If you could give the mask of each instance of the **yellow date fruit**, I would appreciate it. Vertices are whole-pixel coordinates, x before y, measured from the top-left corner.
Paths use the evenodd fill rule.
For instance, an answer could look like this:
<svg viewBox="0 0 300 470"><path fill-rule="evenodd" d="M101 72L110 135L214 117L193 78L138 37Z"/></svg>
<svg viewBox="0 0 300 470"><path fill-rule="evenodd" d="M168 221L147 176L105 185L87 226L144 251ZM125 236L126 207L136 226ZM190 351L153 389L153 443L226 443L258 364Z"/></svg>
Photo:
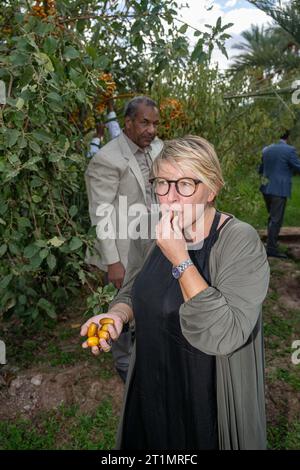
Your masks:
<svg viewBox="0 0 300 470"><path fill-rule="evenodd" d="M88 338L87 343L89 347L98 346L99 344L99 338L97 336L93 336Z"/></svg>
<svg viewBox="0 0 300 470"><path fill-rule="evenodd" d="M106 341L109 340L110 336L108 332L106 331L104 331L101 329L98 330L98 335L99 339L105 339Z"/></svg>
<svg viewBox="0 0 300 470"><path fill-rule="evenodd" d="M110 324L114 324L114 320L110 318L103 318L99 320L99 322L101 325Z"/></svg>
<svg viewBox="0 0 300 470"><path fill-rule="evenodd" d="M88 337L92 337L97 335L97 330L98 328L96 323L91 323L88 328Z"/></svg>
<svg viewBox="0 0 300 470"><path fill-rule="evenodd" d="M109 328L109 324L105 324L101 326L101 331L109 331L108 328Z"/></svg>

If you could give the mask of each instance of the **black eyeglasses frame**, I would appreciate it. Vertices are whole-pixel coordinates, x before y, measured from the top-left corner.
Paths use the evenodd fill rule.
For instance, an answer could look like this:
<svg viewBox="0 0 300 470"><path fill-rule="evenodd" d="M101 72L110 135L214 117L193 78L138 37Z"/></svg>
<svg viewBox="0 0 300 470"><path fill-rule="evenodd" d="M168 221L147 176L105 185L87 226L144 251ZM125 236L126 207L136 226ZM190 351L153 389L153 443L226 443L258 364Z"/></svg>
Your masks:
<svg viewBox="0 0 300 470"><path fill-rule="evenodd" d="M168 184L168 189L166 193L162 195L163 194L159 194L155 193L156 194L159 196L164 196L168 194L170 190L171 183L174 183L177 193L183 197L191 197L196 192L198 184L203 183L201 180L195 179L188 177L179 178L178 180L168 180L164 178L154 177L155 178L150 178L149 181L150 184L153 184L156 179L160 179L165 180ZM193 181L195 185L195 189L193 193L190 195L182 195L178 189L178 182L182 180L189 180Z"/></svg>

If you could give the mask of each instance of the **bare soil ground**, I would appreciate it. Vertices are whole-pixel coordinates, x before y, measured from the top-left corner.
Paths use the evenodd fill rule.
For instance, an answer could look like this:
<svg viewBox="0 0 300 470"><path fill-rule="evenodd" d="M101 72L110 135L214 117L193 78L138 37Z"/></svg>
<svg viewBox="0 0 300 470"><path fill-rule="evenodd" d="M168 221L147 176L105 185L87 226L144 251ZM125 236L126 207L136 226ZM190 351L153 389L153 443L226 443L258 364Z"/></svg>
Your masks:
<svg viewBox="0 0 300 470"><path fill-rule="evenodd" d="M23 328L17 319L3 325L3 336L7 345L7 364L0 369L0 420L7 419L16 419L20 417L31 418L43 411L57 409L62 405L67 406L76 405L81 413L91 413L104 399L111 399L114 413L119 414L122 401L124 385L114 369L111 354L103 354L96 358L89 351L80 348L84 338L79 336L79 327L85 320L83 316L84 300L81 305L66 311L57 323L44 329Z"/></svg>

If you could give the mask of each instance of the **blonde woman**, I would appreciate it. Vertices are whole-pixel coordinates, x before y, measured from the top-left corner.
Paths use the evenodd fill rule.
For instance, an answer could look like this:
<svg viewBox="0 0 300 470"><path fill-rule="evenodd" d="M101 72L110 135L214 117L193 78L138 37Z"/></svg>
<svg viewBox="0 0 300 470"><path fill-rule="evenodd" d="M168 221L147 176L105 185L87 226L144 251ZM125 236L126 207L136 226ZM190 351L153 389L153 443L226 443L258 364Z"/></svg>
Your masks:
<svg viewBox="0 0 300 470"><path fill-rule="evenodd" d="M264 367L261 308L268 289L269 271L265 250L255 230L249 225L228 214L217 211L214 206L215 199L223 185L221 168L213 146L204 139L196 136L188 136L166 142L162 152L153 165L151 182L162 209L162 216L156 228L156 240L132 240L124 285L111 305L108 313L93 317L82 328L81 334L86 335L88 325L104 317L114 318L114 326L109 327L111 339L117 339L125 323L135 320L136 342L126 386L124 403L117 441L117 449L261 449L266 448L264 385ZM101 340L101 349L108 350L110 346L105 340ZM92 353L99 354L99 347L92 347Z"/></svg>

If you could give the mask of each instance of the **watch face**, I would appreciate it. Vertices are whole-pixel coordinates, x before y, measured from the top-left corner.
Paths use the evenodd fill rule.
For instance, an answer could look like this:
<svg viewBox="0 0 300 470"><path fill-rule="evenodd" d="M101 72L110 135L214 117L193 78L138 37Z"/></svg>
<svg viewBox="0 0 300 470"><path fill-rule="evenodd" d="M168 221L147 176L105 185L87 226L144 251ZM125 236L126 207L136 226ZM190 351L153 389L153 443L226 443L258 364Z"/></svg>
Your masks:
<svg viewBox="0 0 300 470"><path fill-rule="evenodd" d="M172 270L172 274L175 279L178 279L180 276L180 272L178 268L176 267L175 266Z"/></svg>

